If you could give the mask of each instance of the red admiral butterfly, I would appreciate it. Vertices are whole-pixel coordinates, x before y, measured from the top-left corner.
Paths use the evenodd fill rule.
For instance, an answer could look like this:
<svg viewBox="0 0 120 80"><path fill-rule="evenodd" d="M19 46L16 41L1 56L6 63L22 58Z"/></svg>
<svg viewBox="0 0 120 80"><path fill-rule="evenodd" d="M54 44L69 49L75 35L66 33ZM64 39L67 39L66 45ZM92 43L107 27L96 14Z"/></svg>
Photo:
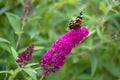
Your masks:
<svg viewBox="0 0 120 80"><path fill-rule="evenodd" d="M80 28L82 25L82 12L78 15L80 16L76 16L78 17L73 21L74 20L70 21L70 22L68 26L68 28L69 30L74 29Z"/></svg>

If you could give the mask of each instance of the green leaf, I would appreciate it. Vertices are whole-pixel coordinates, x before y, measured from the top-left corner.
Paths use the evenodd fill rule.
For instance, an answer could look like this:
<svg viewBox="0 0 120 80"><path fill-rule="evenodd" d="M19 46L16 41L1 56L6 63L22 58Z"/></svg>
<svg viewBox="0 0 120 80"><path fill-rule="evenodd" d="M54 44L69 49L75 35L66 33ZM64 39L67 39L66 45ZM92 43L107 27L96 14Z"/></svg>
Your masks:
<svg viewBox="0 0 120 80"><path fill-rule="evenodd" d="M28 64L24 67L29 67L32 66L40 64L38 63L31 63L29 64Z"/></svg>
<svg viewBox="0 0 120 80"><path fill-rule="evenodd" d="M10 71L0 71L0 75L2 73L8 73Z"/></svg>
<svg viewBox="0 0 120 80"><path fill-rule="evenodd" d="M107 12L107 7L106 6L102 1L99 5L100 8L103 12L105 15Z"/></svg>
<svg viewBox="0 0 120 80"><path fill-rule="evenodd" d="M13 76L11 76L7 79L9 80L13 80Z"/></svg>
<svg viewBox="0 0 120 80"><path fill-rule="evenodd" d="M38 50L43 49L45 48L41 46L35 46L34 50Z"/></svg>
<svg viewBox="0 0 120 80"><path fill-rule="evenodd" d="M96 74L93 79L94 80L104 80L104 75L102 74Z"/></svg>
<svg viewBox="0 0 120 80"><path fill-rule="evenodd" d="M1 15L6 12L6 11L10 9L10 7L8 6L4 6L4 7L0 9L0 15Z"/></svg>
<svg viewBox="0 0 120 80"><path fill-rule="evenodd" d="M97 28L96 30L98 35L100 39L103 39L103 35L101 31L100 32L100 28Z"/></svg>
<svg viewBox="0 0 120 80"><path fill-rule="evenodd" d="M15 32L16 33L20 32L20 19L17 15L10 13L6 13L6 15L11 25Z"/></svg>
<svg viewBox="0 0 120 80"><path fill-rule="evenodd" d="M0 38L0 42L4 42L9 44L11 43L7 40L1 37Z"/></svg>
<svg viewBox="0 0 120 80"><path fill-rule="evenodd" d="M91 30L88 36L90 36L96 32L96 30L92 30L92 32Z"/></svg>
<svg viewBox="0 0 120 80"><path fill-rule="evenodd" d="M3 48L3 49L8 51L9 53L10 51L10 46L9 48L10 41L7 40L1 37L0 38L0 47Z"/></svg>
<svg viewBox="0 0 120 80"><path fill-rule="evenodd" d="M94 54L90 53L91 64L91 68L92 76L93 76L97 67L98 60L97 59Z"/></svg>
<svg viewBox="0 0 120 80"><path fill-rule="evenodd" d="M35 21L42 18L40 17L42 16L35 16L31 18L27 21L30 22Z"/></svg>
<svg viewBox="0 0 120 80"><path fill-rule="evenodd" d="M74 56L72 62L75 63L77 63L79 60L79 58L75 56L75 58Z"/></svg>
<svg viewBox="0 0 120 80"><path fill-rule="evenodd" d="M11 48L11 53L12 53L15 60L16 60L18 55L16 51L12 46Z"/></svg>
<svg viewBox="0 0 120 80"><path fill-rule="evenodd" d="M13 75L14 74L13 70L9 70L11 71L0 71L0 74L6 73L5 74L7 73Z"/></svg>
<svg viewBox="0 0 120 80"><path fill-rule="evenodd" d="M8 44L0 42L0 47L5 50L9 52L10 54L11 51L10 46Z"/></svg>
<svg viewBox="0 0 120 80"><path fill-rule="evenodd" d="M108 71L113 75L117 77L120 77L120 70L119 66L112 65L112 64L108 62L104 62L103 65L106 69Z"/></svg>
<svg viewBox="0 0 120 80"><path fill-rule="evenodd" d="M36 74L37 72L33 69L29 67L26 67L22 69L34 80L38 80L36 78Z"/></svg>
<svg viewBox="0 0 120 80"><path fill-rule="evenodd" d="M14 70L14 76L15 76L20 72L22 71L22 68L16 68L18 69Z"/></svg>
<svg viewBox="0 0 120 80"><path fill-rule="evenodd" d="M78 78L77 76L77 80L92 80L92 77L90 75L86 74L81 74Z"/></svg>

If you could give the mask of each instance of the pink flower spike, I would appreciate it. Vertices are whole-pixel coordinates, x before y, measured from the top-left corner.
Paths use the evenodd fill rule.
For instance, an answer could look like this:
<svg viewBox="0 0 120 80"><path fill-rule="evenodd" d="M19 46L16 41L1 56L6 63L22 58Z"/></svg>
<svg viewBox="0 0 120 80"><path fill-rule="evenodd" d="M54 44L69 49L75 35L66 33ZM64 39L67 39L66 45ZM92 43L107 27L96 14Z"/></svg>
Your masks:
<svg viewBox="0 0 120 80"><path fill-rule="evenodd" d="M61 38L57 39L55 43L53 43L51 47L46 53L46 54L43 55L40 66L44 68L44 74L45 76L49 74L50 72L54 72L54 73L59 70L60 67L64 65L66 57L67 56L69 55L72 49L73 48L77 46L84 38L86 38L89 33L88 29L84 27L81 28L73 29L63 35L62 36Z"/></svg>
<svg viewBox="0 0 120 80"><path fill-rule="evenodd" d="M32 59L32 53L34 48L34 44L30 44L32 45L28 45L30 46L24 51L19 54L18 55L18 60L17 58L16 62L19 63L20 67L23 66L25 66L27 61L33 60Z"/></svg>

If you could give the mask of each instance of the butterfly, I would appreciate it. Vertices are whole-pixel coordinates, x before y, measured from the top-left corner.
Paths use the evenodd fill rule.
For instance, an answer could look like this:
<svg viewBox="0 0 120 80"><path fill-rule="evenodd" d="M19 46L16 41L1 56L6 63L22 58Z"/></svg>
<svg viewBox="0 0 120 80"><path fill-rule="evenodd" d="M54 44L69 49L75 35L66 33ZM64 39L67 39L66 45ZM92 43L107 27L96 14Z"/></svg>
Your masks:
<svg viewBox="0 0 120 80"><path fill-rule="evenodd" d="M80 12L79 16L77 16L75 20L71 20L68 26L68 28L69 30L74 29L80 28L82 25L82 15L83 17L82 12Z"/></svg>

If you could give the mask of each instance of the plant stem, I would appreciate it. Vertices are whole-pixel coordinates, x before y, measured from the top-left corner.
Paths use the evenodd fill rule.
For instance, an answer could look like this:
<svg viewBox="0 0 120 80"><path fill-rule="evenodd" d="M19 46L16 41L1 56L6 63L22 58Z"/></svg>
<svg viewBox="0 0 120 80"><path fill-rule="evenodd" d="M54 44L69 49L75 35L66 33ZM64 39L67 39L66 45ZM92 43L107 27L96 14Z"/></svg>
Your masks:
<svg viewBox="0 0 120 80"><path fill-rule="evenodd" d="M22 68L18 67L14 72L13 80L14 80L14 79L19 72L22 71Z"/></svg>
<svg viewBox="0 0 120 80"><path fill-rule="evenodd" d="M41 80L43 80L44 76L42 75L40 79Z"/></svg>
<svg viewBox="0 0 120 80"><path fill-rule="evenodd" d="M8 74L6 72L4 79L4 80L8 80L7 79Z"/></svg>
<svg viewBox="0 0 120 80"><path fill-rule="evenodd" d="M8 75L7 71L4 78L4 80L7 80ZM8 71L10 69L8 68L5 70Z"/></svg>
<svg viewBox="0 0 120 80"><path fill-rule="evenodd" d="M31 0L26 0L26 3L24 8L23 15L21 18L22 22L21 21L22 26L21 24L21 28L20 32L22 33L26 22L27 22L27 17L30 13L31 9L31 4L32 6ZM16 50L18 48L21 38L22 34L20 34L19 36L18 34L18 39L16 43Z"/></svg>
<svg viewBox="0 0 120 80"><path fill-rule="evenodd" d="M16 48L17 50L20 40L21 36L18 36L18 39L16 44Z"/></svg>
<svg viewBox="0 0 120 80"><path fill-rule="evenodd" d="M25 21L26 17L24 15L23 19L24 18L21 23L22 24L20 32L22 33L25 25ZM18 39L16 43L16 50L18 48L21 38L22 34L18 36Z"/></svg>
<svg viewBox="0 0 120 80"><path fill-rule="evenodd" d="M39 68L34 68L35 70L43 68L41 67L37 67Z"/></svg>

